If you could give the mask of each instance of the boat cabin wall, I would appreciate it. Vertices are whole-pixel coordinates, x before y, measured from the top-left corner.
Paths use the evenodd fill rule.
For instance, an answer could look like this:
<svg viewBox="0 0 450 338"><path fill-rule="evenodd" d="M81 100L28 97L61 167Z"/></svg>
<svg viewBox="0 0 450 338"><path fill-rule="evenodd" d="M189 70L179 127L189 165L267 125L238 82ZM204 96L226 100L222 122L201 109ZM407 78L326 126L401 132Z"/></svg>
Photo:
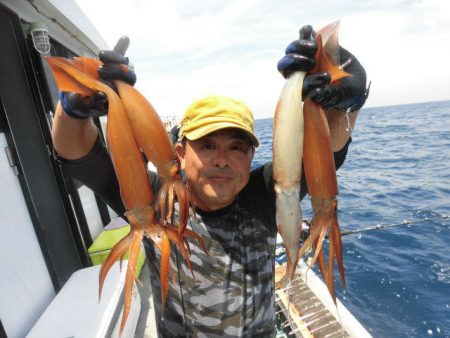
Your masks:
<svg viewBox="0 0 450 338"><path fill-rule="evenodd" d="M88 189L73 180L62 168L54 152L51 137L52 118L57 98L57 88L42 55L37 52L24 24L46 15L55 14L54 2L37 0L32 2L26 1L0 1L0 108L0 206L1 210L0 229L0 300L0 337L25 337L56 294L75 271L91 265L87 250L99 231L111 220L111 213L103 202ZM76 43L70 39L64 40L66 28L60 27L58 33L56 28L49 29L52 55L68 57L76 55L90 55L104 46L85 41ZM30 9L31 4L37 7Z"/></svg>

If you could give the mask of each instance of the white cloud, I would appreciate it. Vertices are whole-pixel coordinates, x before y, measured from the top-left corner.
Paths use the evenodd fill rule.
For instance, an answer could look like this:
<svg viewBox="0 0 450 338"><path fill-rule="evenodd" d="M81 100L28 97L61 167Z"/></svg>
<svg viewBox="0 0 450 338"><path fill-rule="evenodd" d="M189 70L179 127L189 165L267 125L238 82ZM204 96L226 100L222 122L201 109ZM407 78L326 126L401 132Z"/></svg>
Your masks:
<svg viewBox="0 0 450 338"><path fill-rule="evenodd" d="M244 1L228 0L214 1L194 0L187 2L172 0L99 1L76 0L111 47L121 35L130 35L131 43L128 55L135 66L138 77L137 87L148 97L162 115L169 114L180 116L189 103L197 97L213 93L231 96L245 101L253 110L257 118L271 117L284 80L276 71L276 63L282 55L287 44L298 36L298 29L304 24L311 24L317 28L337 19L341 19L340 42L358 57L367 70L368 77L373 83L368 105L376 106L443 99L450 99L450 69L444 66L450 58L448 43L450 36L450 5L445 1L434 0L416 1L369 0L356 2L348 0L342 1L323 0L319 5L314 0L290 1L253 0Z"/></svg>

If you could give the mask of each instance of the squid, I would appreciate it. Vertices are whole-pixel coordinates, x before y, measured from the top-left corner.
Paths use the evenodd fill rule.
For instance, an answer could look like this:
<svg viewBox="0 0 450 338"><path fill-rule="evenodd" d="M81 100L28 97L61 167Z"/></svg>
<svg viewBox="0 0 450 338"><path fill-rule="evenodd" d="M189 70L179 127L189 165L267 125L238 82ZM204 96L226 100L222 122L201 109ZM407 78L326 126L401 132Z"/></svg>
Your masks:
<svg viewBox="0 0 450 338"><path fill-rule="evenodd" d="M300 205L300 184L302 173L302 161L304 125L301 99L303 82L306 72L295 72L287 78L275 111L273 133L273 175L275 184L274 188L276 193L276 221L278 230L282 238L286 249L287 257L287 266L286 275L292 280L299 257L297 254L300 243L302 216Z"/></svg>
<svg viewBox="0 0 450 338"><path fill-rule="evenodd" d="M121 81L114 81L118 94L111 88L99 80L97 70L102 63L96 59L80 57L70 60L58 57L46 57L60 90L89 95L99 91L104 92L108 99L108 115L106 137L109 150L119 184L121 197L126 209L126 216L130 224L130 232L114 246L100 269L99 278L99 300L101 295L103 284L110 269L117 260L122 260L125 254L129 252L124 291L124 308L119 331L121 336L127 320L131 305L131 297L133 285L136 278L136 269L142 241L144 236L150 238L161 252L160 273L162 296L162 309L166 301L168 290L170 247L170 241L176 244L193 274L189 253L189 247L186 237L195 238L206 253L206 249L200 236L186 227L189 214L189 194L185 185L181 182L175 154L167 134L159 117L149 102L133 87ZM158 201L155 200L141 151L152 161L163 179L163 183L158 193ZM172 223L173 204L176 196L179 206L179 221L177 226Z"/></svg>
<svg viewBox="0 0 450 338"><path fill-rule="evenodd" d="M173 212L173 203L175 196L179 199L179 224L178 231L181 236L186 227L189 214L190 198L186 185L180 180L178 159L168 135L159 116L153 107L142 94L133 87L126 83L121 81L114 82L127 112L131 127L137 143L139 147L150 161L156 166L158 173L164 181L158 195L158 200L161 213L161 221L164 223L171 223Z"/></svg>
<svg viewBox="0 0 450 338"><path fill-rule="evenodd" d="M309 249L314 249L314 255L309 266L310 268L317 261L332 299L336 303L334 276L334 259L336 258L343 288L345 285L345 279L342 255L342 244L337 215L337 202L338 186L328 124L323 107L306 97L303 106L300 100L305 72L296 72L287 79L278 103L275 114L273 148L273 168L276 197L276 216L277 226L285 244L288 258L286 273L288 278L292 279L299 259ZM318 47L316 58L317 64L308 74L325 71L329 73L332 83L351 75L344 71L340 65L337 35L339 22L335 22L320 30L316 36ZM302 218L300 206L300 185L302 161L313 210L310 234L299 251ZM329 237L328 264L323 253L323 241L328 231Z"/></svg>

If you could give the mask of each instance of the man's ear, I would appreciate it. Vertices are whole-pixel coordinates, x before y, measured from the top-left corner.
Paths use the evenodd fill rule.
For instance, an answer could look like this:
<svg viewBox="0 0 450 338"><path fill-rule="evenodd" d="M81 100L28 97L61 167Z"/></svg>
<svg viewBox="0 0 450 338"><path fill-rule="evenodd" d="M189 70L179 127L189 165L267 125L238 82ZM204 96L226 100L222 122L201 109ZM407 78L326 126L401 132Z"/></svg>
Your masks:
<svg viewBox="0 0 450 338"><path fill-rule="evenodd" d="M178 141L175 145L175 150L176 152L181 165L181 169L184 170L185 168L185 149L183 145L179 142Z"/></svg>

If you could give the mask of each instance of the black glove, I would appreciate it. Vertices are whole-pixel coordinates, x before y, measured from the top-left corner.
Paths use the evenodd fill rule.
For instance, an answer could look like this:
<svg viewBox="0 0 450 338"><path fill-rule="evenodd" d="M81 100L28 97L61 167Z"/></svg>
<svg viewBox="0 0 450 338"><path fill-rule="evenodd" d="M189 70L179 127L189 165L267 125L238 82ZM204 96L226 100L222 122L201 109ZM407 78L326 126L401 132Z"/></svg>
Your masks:
<svg viewBox="0 0 450 338"><path fill-rule="evenodd" d="M307 72L314 68L316 64L315 57L318 47L315 38L315 34L311 25L305 25L300 30L300 38L290 43L285 50L285 55L278 63L277 68L286 79L295 71L302 71Z"/></svg>
<svg viewBox="0 0 450 338"><path fill-rule="evenodd" d="M120 80L134 86L136 80L136 76L132 67L129 67L129 60L124 55L129 45L129 37L121 37L113 50L104 50L100 51L98 56L103 65L99 67L98 72L101 80L115 90L117 90L113 84L113 80ZM103 93L99 92L91 96L83 96L79 94L67 92L61 92L59 96L64 110L69 116L80 119L103 116L107 114L108 106L107 96Z"/></svg>
<svg viewBox="0 0 450 338"><path fill-rule="evenodd" d="M99 117L107 114L108 106L108 101L106 95L102 92L98 92L90 96L83 96L80 94L69 92L60 92L59 96L64 112L68 115L74 118L81 119L85 119L91 117Z"/></svg>
<svg viewBox="0 0 450 338"><path fill-rule="evenodd" d="M98 71L100 79L110 84L115 80L120 80L125 82L132 86L136 83L136 75L133 69L129 64L129 58L124 56L124 55L129 45L129 38L123 35L119 40L113 50L103 50L99 52L98 57L100 61L102 61L103 65L99 67Z"/></svg>
<svg viewBox="0 0 450 338"><path fill-rule="evenodd" d="M304 80L302 96L304 97L308 96L314 101L323 105L325 110L334 109L349 112L359 110L364 104L367 98L369 92L369 88L366 89L366 74L364 69L357 59L349 52L340 46L340 58L343 69L352 76L341 79L338 83L330 84L330 77L327 72L309 75ZM282 58L278 64L278 68L285 78L295 71L310 71L313 67L308 68L310 64L315 65L314 55L311 56L312 45L317 51L317 46L314 40L315 33L312 30L311 26L304 26L300 31L300 39L293 42L286 48L286 56Z"/></svg>

